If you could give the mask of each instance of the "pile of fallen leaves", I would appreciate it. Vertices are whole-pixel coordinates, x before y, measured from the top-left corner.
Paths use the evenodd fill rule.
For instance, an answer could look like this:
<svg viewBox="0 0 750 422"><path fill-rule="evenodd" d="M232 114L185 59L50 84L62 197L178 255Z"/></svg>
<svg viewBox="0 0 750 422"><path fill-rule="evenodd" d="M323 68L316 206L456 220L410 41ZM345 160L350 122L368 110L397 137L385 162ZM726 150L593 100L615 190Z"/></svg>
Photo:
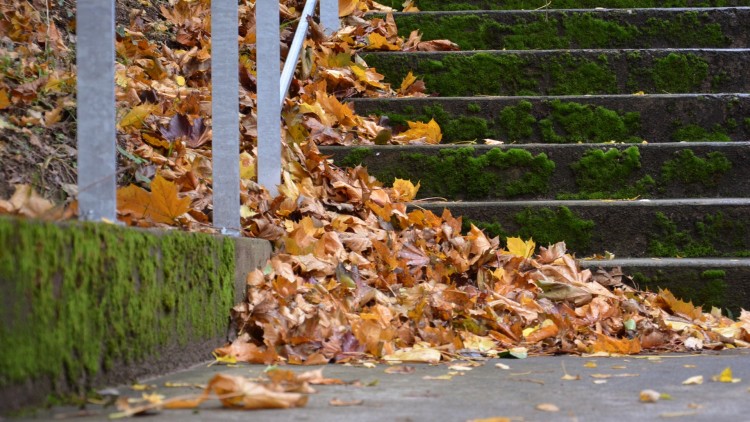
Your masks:
<svg viewBox="0 0 750 422"><path fill-rule="evenodd" d="M233 343L216 351L219 356L250 362L308 364L373 359L432 362L462 357L564 353L630 354L648 351L675 351L747 347L750 340L750 313L743 311L738 322L677 299L668 292L640 292L623 283L621 274L581 270L562 243L539 248L530 240L489 238L476 227L462 234L462 220L446 211L440 216L411 204L420 185L401 179L386 188L362 167L346 169L333 166L319 151L317 145L368 143L440 143L441 131L436 122L412 122L400 132L374 117L358 116L345 99L355 97L424 95L424 84L410 73L395 90L357 54L364 50L429 50L457 48L448 41L422 42L417 31L407 39L399 38L392 16L364 19L364 11L386 10L370 0L341 0L344 27L330 38L314 23L282 114L284 167L278 197L272 198L255 181L256 105L254 1L240 2L241 65L240 70L242 214L242 234L272 240L276 251L268 265L248 275L246 300L231 311L240 333ZM191 231L212 231L211 222L210 13L209 0L174 0L160 2L156 17L143 8L133 9L117 31L118 148L121 172L118 205L121 220L135 226L179 227ZM51 30L42 17L27 1L13 0L13 7L1 9L2 42L13 46L12 66L25 66L35 48L49 44ZM5 78L0 86L0 108L11 110L0 123L14 130L30 130L42 120L24 121L26 103L17 80ZM282 57L286 55L303 1L282 0ZM13 201L0 202L0 212L21 214L30 189L25 188ZM45 86L72 80L71 71L43 79ZM66 110L70 96L59 104Z"/></svg>

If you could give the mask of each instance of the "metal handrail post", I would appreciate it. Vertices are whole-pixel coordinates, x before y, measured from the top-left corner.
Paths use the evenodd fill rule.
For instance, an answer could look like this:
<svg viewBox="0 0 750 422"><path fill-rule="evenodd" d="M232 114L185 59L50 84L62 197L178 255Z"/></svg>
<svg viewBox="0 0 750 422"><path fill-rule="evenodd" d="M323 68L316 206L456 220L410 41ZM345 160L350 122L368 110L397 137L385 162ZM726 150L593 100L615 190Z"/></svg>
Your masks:
<svg viewBox="0 0 750 422"><path fill-rule="evenodd" d="M212 93L212 116L213 204L213 225L221 230L224 234L239 235L241 231L240 218L239 122L238 27L238 9L236 1L216 0L211 3L211 16L212 38L211 43ZM258 3L269 3L260 0Z"/></svg>
<svg viewBox="0 0 750 422"><path fill-rule="evenodd" d="M266 188L273 197L279 193L277 187L281 179L281 129L280 125L281 105L279 100L280 84L280 9L278 1L259 0L255 2L256 24L256 55L257 77L257 130L258 134L257 149L257 161L258 183Z"/></svg>
<svg viewBox="0 0 750 422"><path fill-rule="evenodd" d="M77 46L76 50L77 82L77 149L79 218L83 220L98 220L105 219L114 222L117 216L116 191L115 60L115 0L77 0Z"/></svg>

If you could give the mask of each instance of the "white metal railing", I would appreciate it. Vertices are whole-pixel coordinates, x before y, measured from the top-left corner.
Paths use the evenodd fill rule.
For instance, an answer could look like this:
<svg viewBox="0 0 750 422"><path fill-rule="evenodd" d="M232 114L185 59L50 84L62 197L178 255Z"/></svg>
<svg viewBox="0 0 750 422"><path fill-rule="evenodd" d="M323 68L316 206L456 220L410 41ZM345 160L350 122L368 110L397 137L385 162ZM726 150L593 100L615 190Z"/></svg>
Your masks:
<svg viewBox="0 0 750 422"><path fill-rule="evenodd" d="M114 66L115 62L115 0L77 0L77 61L78 179L80 219L116 221L116 131ZM214 0L211 5L212 21L212 49L213 225L226 234L240 234L239 118L238 41L238 9L236 0ZM308 27L307 17L313 15L316 5L320 2L320 21L329 33L339 29L338 0L307 0L281 76L279 71L280 55L280 10L278 0L255 0L258 130L258 181L275 197L281 178L281 137L280 120L281 108L293 76Z"/></svg>

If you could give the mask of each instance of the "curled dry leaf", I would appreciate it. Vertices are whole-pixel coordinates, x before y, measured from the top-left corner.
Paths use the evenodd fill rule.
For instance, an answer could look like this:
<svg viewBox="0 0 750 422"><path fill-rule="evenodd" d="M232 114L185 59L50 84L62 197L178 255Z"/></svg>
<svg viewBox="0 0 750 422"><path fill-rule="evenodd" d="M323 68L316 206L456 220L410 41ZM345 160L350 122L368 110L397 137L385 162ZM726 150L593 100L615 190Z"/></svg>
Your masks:
<svg viewBox="0 0 750 422"><path fill-rule="evenodd" d="M551 403L541 403L536 406L537 411L538 410L539 410L547 412L559 412L560 408L556 405Z"/></svg>

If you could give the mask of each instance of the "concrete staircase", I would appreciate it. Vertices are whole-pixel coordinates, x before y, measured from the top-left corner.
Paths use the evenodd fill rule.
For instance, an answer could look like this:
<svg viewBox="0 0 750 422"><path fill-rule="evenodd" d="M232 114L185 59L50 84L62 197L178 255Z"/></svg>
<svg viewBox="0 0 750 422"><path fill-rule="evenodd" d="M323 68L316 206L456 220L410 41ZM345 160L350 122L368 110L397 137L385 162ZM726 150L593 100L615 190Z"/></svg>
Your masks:
<svg viewBox="0 0 750 422"><path fill-rule="evenodd" d="M421 182L419 206L438 212L445 208L494 235L532 237L540 245L563 240L587 268L622 266L640 288L668 287L679 296L736 313L741 306L750 310L750 137L750 48L750 1L672 1L644 0L552 1L548 8L536 10L543 1L421 1L417 4L424 12L394 15L402 35L419 28L427 39L449 38L461 46L462 52L370 53L363 58L396 87L410 70L425 80L430 98L354 99L357 113L386 115L395 131L405 128L407 121L438 121L444 133L442 146L325 147L322 151L343 166L362 164L387 184L397 177ZM503 145L484 145L484 139L502 141ZM573 6L591 9L551 10Z"/></svg>

